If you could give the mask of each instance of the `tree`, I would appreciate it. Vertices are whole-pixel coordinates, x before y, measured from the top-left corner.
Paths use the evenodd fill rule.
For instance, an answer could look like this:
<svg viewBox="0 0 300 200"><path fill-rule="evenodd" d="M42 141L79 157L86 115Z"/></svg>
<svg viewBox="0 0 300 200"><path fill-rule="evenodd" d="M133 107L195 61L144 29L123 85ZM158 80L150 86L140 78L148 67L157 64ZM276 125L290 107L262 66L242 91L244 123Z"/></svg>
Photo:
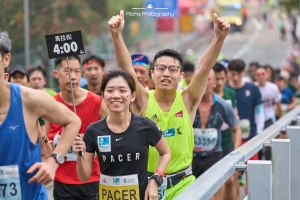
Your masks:
<svg viewBox="0 0 300 200"><path fill-rule="evenodd" d="M283 0L279 2L279 5L284 6L282 7L286 8L286 9L289 13L291 10L297 8L295 9L299 8L299 0Z"/></svg>
<svg viewBox="0 0 300 200"><path fill-rule="evenodd" d="M45 35L76 30L81 30L83 38L85 44L89 44L92 38L100 34L105 30L100 22L107 18L107 0L103 1L95 0L84 1L78 0L66 0L62 1L58 0L46 0L42 1L38 0L30 0L29 3L30 17L29 15L30 23L30 39L31 50L39 56L45 66L49 66L49 61L45 41ZM17 0L12 0L8 1L2 1L0 16L1 29L8 31L12 41L12 53L16 55L24 51L24 24L23 1Z"/></svg>

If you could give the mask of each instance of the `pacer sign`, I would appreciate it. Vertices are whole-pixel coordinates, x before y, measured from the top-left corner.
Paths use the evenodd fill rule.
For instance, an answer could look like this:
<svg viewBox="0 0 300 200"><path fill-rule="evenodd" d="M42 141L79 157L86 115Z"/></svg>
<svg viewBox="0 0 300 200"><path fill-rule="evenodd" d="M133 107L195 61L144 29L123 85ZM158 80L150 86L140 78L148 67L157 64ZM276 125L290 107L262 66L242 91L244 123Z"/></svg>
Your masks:
<svg viewBox="0 0 300 200"><path fill-rule="evenodd" d="M99 196L99 200L140 200L139 191L139 187L138 176L137 174L133 175L121 176L107 176L103 174L102 173L100 177Z"/></svg>
<svg viewBox="0 0 300 200"><path fill-rule="evenodd" d="M65 57L73 55L80 55L85 54L84 46L83 44L82 37L80 29L79 31L68 32L49 35L45 35L48 53L49 59L56 58Z"/></svg>

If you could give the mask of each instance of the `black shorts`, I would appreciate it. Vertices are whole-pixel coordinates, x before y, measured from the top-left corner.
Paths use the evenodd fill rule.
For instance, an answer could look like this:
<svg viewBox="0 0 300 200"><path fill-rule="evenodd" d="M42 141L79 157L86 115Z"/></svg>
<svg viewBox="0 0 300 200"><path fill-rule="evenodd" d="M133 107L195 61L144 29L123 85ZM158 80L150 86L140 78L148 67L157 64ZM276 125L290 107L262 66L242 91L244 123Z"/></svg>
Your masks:
<svg viewBox="0 0 300 200"><path fill-rule="evenodd" d="M226 156L234 150L234 147L231 147L225 150L223 150L223 157L225 157Z"/></svg>
<svg viewBox="0 0 300 200"><path fill-rule="evenodd" d="M193 175L197 178L201 175L207 170L220 160L223 158L223 152L217 152L209 156L205 157L194 157L193 160Z"/></svg>
<svg viewBox="0 0 300 200"><path fill-rule="evenodd" d="M272 119L268 119L270 120L265 121L264 128L265 130L267 128L273 124L273 120Z"/></svg>
<svg viewBox="0 0 300 200"><path fill-rule="evenodd" d="M83 184L66 184L55 181L54 182L54 187L53 194L54 200L98 200L99 186L99 181L95 182Z"/></svg>

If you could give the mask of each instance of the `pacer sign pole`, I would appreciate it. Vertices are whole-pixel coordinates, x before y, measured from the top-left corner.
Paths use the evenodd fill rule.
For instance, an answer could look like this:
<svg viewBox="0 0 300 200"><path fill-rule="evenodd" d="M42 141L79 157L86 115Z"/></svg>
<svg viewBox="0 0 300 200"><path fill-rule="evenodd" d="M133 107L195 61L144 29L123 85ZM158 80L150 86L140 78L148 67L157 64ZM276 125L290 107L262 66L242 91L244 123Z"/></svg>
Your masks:
<svg viewBox="0 0 300 200"><path fill-rule="evenodd" d="M67 55L66 60L67 60L68 72L70 84L71 92L72 99L73 109L73 110L76 115L76 109L75 105L74 94L72 80L71 76L69 62L68 61L68 57Z"/></svg>
<svg viewBox="0 0 300 200"><path fill-rule="evenodd" d="M71 92L73 108L74 113L76 114L76 108L75 103L73 86L72 82L70 66L69 65L69 61L68 57L74 55L80 55L85 54L82 38L81 33L81 31L72 31L74 32L57 33L59 34L47 35L45 36L46 40L47 47L49 59L56 58L66 57L67 62L69 79L70 83ZM82 156L82 152L79 152L79 155ZM77 136L80 137L80 135Z"/></svg>

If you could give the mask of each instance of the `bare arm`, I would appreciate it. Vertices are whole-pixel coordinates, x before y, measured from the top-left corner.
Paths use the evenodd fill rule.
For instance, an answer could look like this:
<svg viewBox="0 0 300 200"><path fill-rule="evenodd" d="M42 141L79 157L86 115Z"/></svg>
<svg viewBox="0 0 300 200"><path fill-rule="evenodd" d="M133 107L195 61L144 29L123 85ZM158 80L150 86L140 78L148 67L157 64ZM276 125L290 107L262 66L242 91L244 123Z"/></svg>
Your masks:
<svg viewBox="0 0 300 200"><path fill-rule="evenodd" d="M183 96L185 104L189 111L196 108L198 106L206 88L208 78L210 71L214 65L219 55L224 41L230 29L230 24L226 20L219 18L214 12L214 27L216 34L211 44L207 50L204 54L200 61L199 66L190 84L183 92Z"/></svg>
<svg viewBox="0 0 300 200"><path fill-rule="evenodd" d="M171 156L171 152L169 147L167 143L163 137L161 137L161 138L157 144L156 143L155 147L160 155L160 157L157 168L158 169L164 172L166 169L169 163ZM157 182L153 179L150 180L145 193L145 200L152 199L157 199L158 192L157 188L158 186ZM159 173L155 173L156 175Z"/></svg>
<svg viewBox="0 0 300 200"><path fill-rule="evenodd" d="M230 128L231 132L232 132L234 137L233 136L234 140L234 149L236 149L241 145L242 139L242 135L241 130L239 126L240 125L235 125L235 126Z"/></svg>
<svg viewBox="0 0 300 200"><path fill-rule="evenodd" d="M42 126L38 125L39 138L40 142L41 149L42 161L45 161L51 154L53 150L48 140L45 130L45 126Z"/></svg>
<svg viewBox="0 0 300 200"><path fill-rule="evenodd" d="M64 156L67 152L75 139L75 138L78 133L81 126L81 121L77 115L76 115L65 106L63 104L59 103L51 96L44 91L36 90L32 90L25 96L28 98L24 98L23 101L28 110L37 115L37 118L42 118L48 121L62 126L63 128L59 144L54 151L54 153L63 155ZM45 129L49 127L48 124Z"/></svg>
<svg viewBox="0 0 300 200"><path fill-rule="evenodd" d="M169 147L166 141L162 136L161 138L157 144L156 143L155 147L160 155L160 160L159 158L157 169L162 170L160 171L165 171L169 163L171 156L171 152Z"/></svg>
<svg viewBox="0 0 300 200"><path fill-rule="evenodd" d="M76 168L77 174L79 178L82 182L87 182L91 176L93 163L94 159L95 153L91 153L85 152L85 146L84 142L80 137L76 137L75 141L73 145L74 152L77 154L77 159ZM82 156L78 156L78 153L83 151Z"/></svg>
<svg viewBox="0 0 300 200"><path fill-rule="evenodd" d="M276 103L276 107L278 119L279 118L283 117L282 116L281 103L281 101L279 101Z"/></svg>
<svg viewBox="0 0 300 200"><path fill-rule="evenodd" d="M298 105L298 102L296 97L294 97L293 96L292 101L287 107L288 110L292 110L294 108Z"/></svg>
<svg viewBox="0 0 300 200"><path fill-rule="evenodd" d="M110 30L112 37L113 44L117 62L120 68L128 72L134 79L136 86L136 94L137 94L135 102L132 105L133 112L137 114L141 114L147 105L148 101L148 94L144 87L138 82L136 74L132 66L132 62L131 57L125 44L122 37L122 33L121 32L123 28L125 23L123 9L121 12L120 10L120 15L114 16L108 21L108 26Z"/></svg>
<svg viewBox="0 0 300 200"><path fill-rule="evenodd" d="M25 110L30 111L31 117L36 119L41 118L60 125L64 127L59 144L53 153L60 154L64 156L72 144L81 126L81 120L65 106L55 101L50 95L43 91L29 89L22 87L23 101L23 105L25 106ZM47 184L51 182L54 178L56 169L57 169L58 165L53 157L49 157L47 160L41 163L36 163L28 169L27 173L31 173L38 169L38 171L29 181L30 184L35 181L41 184Z"/></svg>

